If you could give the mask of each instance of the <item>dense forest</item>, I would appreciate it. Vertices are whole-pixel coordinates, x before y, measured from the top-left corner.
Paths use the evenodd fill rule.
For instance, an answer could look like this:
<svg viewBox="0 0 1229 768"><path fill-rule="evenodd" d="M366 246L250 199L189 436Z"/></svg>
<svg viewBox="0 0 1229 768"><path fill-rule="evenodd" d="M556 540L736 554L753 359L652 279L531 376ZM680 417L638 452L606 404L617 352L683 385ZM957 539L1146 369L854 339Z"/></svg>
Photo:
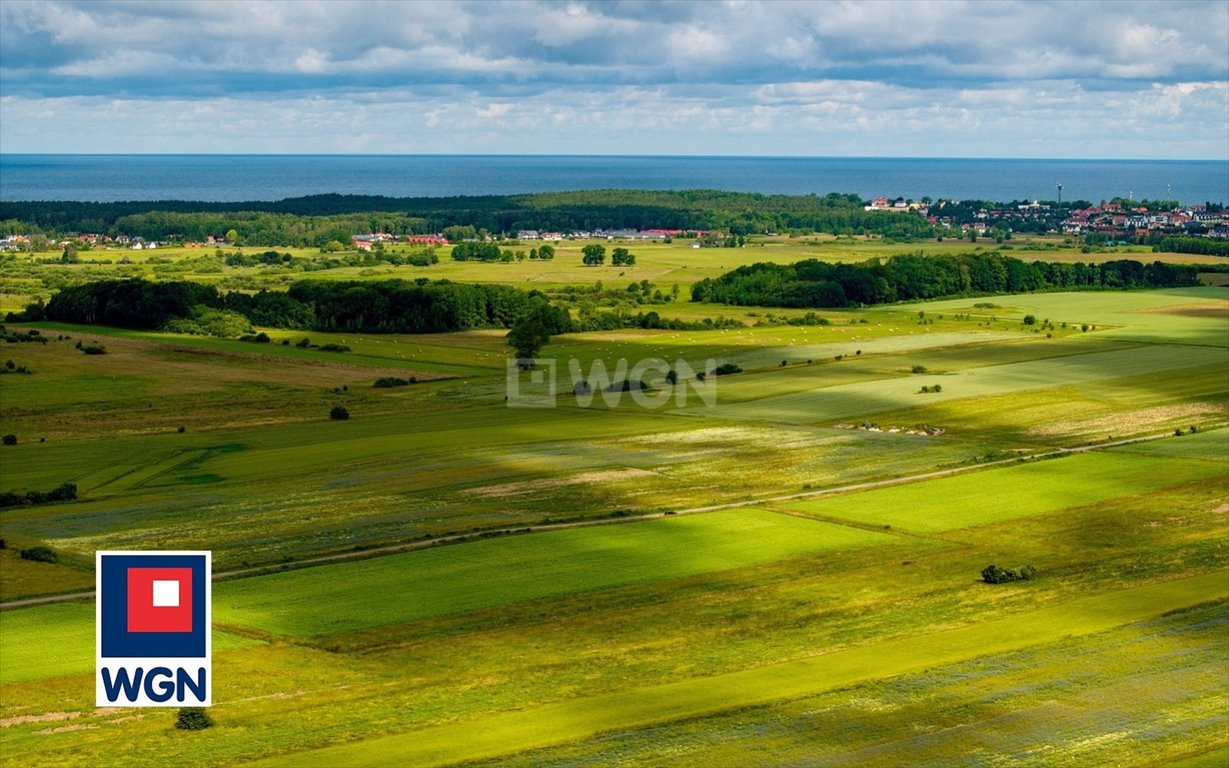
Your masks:
<svg viewBox="0 0 1229 768"><path fill-rule="evenodd" d="M741 267L716 278L707 278L692 285L692 300L740 305L784 307L842 307L979 294L1016 293L1047 290L1114 289L1190 286L1199 284L1197 267L1157 262L1147 265L1129 259L1096 264L1026 261L992 253L936 256L902 255L855 264L832 264L811 259L788 265L762 263Z"/></svg>
<svg viewBox="0 0 1229 768"><path fill-rule="evenodd" d="M175 201L94 203L61 201L0 202L0 230L13 233L63 235L87 232L114 236L123 235L161 241L173 238L197 242L235 232L239 244L254 246L322 246L331 241L348 242L351 235L383 231L398 236L442 232L451 227L472 227L474 232L511 233L524 229L567 232L625 228L640 229L720 230L734 234L800 231L845 234L873 233L900 239L927 237L934 233L926 219L916 214L864 210L858 195L766 195L705 190L671 191L596 190L592 191L506 196L432 198L392 198L350 195L320 195L273 202L215 203Z"/></svg>

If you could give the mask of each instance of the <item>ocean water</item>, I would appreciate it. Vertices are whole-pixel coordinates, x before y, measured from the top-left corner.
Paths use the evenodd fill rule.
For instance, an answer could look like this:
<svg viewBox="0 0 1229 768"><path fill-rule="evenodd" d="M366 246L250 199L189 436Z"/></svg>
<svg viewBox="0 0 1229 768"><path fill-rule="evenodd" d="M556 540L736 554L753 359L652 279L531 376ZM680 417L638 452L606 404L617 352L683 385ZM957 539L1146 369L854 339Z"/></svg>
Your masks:
<svg viewBox="0 0 1229 768"><path fill-rule="evenodd" d="M122 201L127 200L269 201L320 193L360 194L405 197L487 195L611 188L660 189L714 189L772 194L855 193L865 198L885 197L1009 200L1056 198L1058 182L1063 184L1062 199L1100 201L1116 197L1177 199L1185 203L1229 201L1229 161L882 158L775 158L753 157L378 155L0 155L0 200Z"/></svg>

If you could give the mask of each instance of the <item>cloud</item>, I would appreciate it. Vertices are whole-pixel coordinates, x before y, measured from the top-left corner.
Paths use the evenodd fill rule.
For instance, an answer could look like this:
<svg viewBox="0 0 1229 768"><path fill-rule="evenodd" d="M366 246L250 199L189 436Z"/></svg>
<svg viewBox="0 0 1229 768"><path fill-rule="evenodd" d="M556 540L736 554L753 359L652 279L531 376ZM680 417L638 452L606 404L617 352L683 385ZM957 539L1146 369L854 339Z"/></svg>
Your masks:
<svg viewBox="0 0 1229 768"><path fill-rule="evenodd" d="M20 115L115 102L143 113L192 111L203 104L216 115L287 114L280 142L321 151L358 145L396 151L408 138L449 151L581 146L584 151L672 151L698 136L690 150L771 154L836 147L875 148L865 131L893 131L914 143L897 142L895 154L936 154L938 148L1018 155L1017 149L1075 154L1112 146L1151 156L1183 151L1228 157L1229 3L965 2L954 0L890 2L325 2L100 2L4 0L0 5L0 91L9 107L0 113L0 145L69 150L96 139L71 131L38 133L19 124ZM264 151L270 139L261 126L248 135L233 126L201 141L235 151ZM112 151L143 148L152 140L191 152L173 136L163 140L122 132L97 138ZM1107 115L1130 126L1133 145L1096 138ZM1053 134L1053 125L1095 143L1086 145ZM762 140L750 152L737 143L754 134ZM584 138L563 134L574 126L585 126Z"/></svg>

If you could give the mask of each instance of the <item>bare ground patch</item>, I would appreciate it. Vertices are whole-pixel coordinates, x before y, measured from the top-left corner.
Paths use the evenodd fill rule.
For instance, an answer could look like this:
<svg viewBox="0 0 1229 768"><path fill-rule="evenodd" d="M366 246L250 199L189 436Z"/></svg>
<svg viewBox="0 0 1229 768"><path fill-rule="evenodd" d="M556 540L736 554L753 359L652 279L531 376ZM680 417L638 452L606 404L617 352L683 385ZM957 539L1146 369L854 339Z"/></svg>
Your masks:
<svg viewBox="0 0 1229 768"><path fill-rule="evenodd" d="M79 717L82 713L78 711L67 712L62 710L61 712L48 712L37 715L24 715L0 719L0 728L5 728L28 723L55 722L60 721L69 720Z"/></svg>
<svg viewBox="0 0 1229 768"><path fill-rule="evenodd" d="M469 494L482 497L520 495L537 491L577 485L608 482L656 476L657 472L633 468L589 472L564 478L536 480L488 486L465 491Z"/></svg>
<svg viewBox="0 0 1229 768"><path fill-rule="evenodd" d="M1142 310L1137 310L1137 314L1156 314L1189 317L1229 319L1229 302L1223 301L1204 301Z"/></svg>

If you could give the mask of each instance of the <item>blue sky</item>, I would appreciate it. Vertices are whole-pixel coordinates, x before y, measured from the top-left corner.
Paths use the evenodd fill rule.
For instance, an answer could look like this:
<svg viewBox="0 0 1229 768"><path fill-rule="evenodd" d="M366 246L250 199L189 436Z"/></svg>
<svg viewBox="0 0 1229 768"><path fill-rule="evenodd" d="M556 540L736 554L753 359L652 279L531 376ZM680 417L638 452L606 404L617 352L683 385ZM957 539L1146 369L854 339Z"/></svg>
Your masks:
<svg viewBox="0 0 1229 768"><path fill-rule="evenodd" d="M1229 2L779 2L191 2L92 2L4 0L0 5L0 152L456 153L1044 157L1229 159Z"/></svg>

